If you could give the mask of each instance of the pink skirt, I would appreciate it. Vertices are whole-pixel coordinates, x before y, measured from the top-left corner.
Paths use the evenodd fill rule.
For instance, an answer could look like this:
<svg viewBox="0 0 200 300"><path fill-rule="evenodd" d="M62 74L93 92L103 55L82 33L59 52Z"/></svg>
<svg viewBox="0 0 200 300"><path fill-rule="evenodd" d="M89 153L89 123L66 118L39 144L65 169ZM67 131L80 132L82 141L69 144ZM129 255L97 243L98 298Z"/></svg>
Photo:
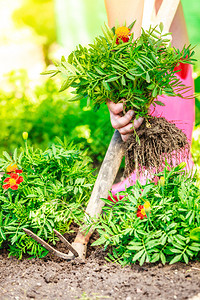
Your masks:
<svg viewBox="0 0 200 300"><path fill-rule="evenodd" d="M162 101L166 106L162 106L156 105L156 107L150 107L151 111L151 115L158 117L165 117L169 121L173 121L176 125L179 128L186 134L188 141L191 146L192 137L192 133L195 121L195 101L194 97L191 99L186 99L178 97L158 96L157 100ZM176 73L177 75L187 87L191 87L190 91L184 94L186 96L190 96L194 94L194 82L192 76L192 66L190 65L181 63L175 70L181 70L180 72ZM126 187L133 185L136 181L136 174L137 173L133 172L130 177L127 178L123 181L113 185L112 189L112 193L114 196L117 192L125 190ZM192 168L193 164L191 156L187 162L187 169L189 170ZM144 175L140 177L140 181L143 185L146 182L147 176Z"/></svg>

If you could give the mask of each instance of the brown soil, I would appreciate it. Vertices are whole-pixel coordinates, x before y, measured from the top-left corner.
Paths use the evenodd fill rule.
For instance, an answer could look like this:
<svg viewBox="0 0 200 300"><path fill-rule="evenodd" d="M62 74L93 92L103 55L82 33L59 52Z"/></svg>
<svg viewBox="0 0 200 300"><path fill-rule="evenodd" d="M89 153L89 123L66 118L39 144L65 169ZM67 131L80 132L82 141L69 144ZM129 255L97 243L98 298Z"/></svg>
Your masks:
<svg viewBox="0 0 200 300"><path fill-rule="evenodd" d="M125 144L125 158L126 162L125 171L125 177L129 176L135 169L141 174L145 167L146 170L156 169L157 173L158 171L162 170L166 159L171 166L173 166L172 158L176 158L177 162L181 160L187 159L186 155L189 152L184 150L189 149L186 135L184 134L182 130L178 129L174 123L168 122L165 118L161 118L151 117L147 122L146 119L136 132L139 139L139 143L137 140L135 134L131 135L128 140Z"/></svg>
<svg viewBox="0 0 200 300"><path fill-rule="evenodd" d="M200 292L200 262L192 262L187 265L183 263L178 263L170 266L168 265L155 264L140 266L136 264L122 268L118 265L106 262L104 258L105 253L102 249L89 246L88 257L85 263L74 261L68 262L49 255L42 259L29 259L25 258L20 261L13 257L8 258L8 252L4 249L0 254L0 300L8 300L13 299L17 300L30 299L37 299L41 300L46 299L72 300L77 299L87 300L102 299L122 299L126 300L141 299L143 300L148 299L178 299L182 300L187 299L191 299ZM62 243L58 242L56 248L61 251L66 252ZM95 240L94 236L91 241Z"/></svg>

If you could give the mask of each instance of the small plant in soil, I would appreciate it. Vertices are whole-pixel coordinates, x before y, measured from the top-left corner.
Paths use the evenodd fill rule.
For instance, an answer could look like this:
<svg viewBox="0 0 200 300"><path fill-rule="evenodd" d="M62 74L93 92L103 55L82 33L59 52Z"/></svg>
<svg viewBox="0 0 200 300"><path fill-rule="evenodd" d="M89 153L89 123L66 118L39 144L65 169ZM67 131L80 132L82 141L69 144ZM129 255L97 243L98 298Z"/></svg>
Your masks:
<svg viewBox="0 0 200 300"><path fill-rule="evenodd" d="M125 146L126 150L126 170L127 176L135 168L142 173L144 167L147 169L155 168L160 171L166 158L172 158L171 157L174 149L178 153L188 153L188 151L184 151L188 146L187 140L185 134L174 125L170 123L163 118L157 118L153 117L148 114L150 105L165 105L156 99L158 95L179 96L183 98L188 89L175 74L179 70L175 69L181 63L192 63L193 52L191 46L185 47L181 50L171 47L169 43L168 34L162 34L163 27L162 24L146 31L142 30L141 36L134 40L134 33L130 33L135 21L130 26L114 27L111 29L106 26L102 28L103 32L103 36L96 37L93 44L86 47L79 45L69 56L67 60L63 57L60 62L55 62L56 70L44 72L53 76L60 73L64 79L60 92L70 87L74 89L73 93L77 95L71 100L80 100L87 99L88 106L91 102L97 110L100 105L109 99L116 103L123 102L124 106L124 113L130 109L134 109L136 118L144 117L145 119L141 128L131 135ZM169 159L171 165L173 160Z"/></svg>
<svg viewBox="0 0 200 300"><path fill-rule="evenodd" d="M195 184L195 178L186 173L182 168L186 166L184 162L176 167L170 169L169 165L165 167L164 171L156 175L152 181L147 181L146 185L141 185L139 181L134 185L119 193L118 196L123 195L123 199L117 202L113 199L114 204L110 207L111 202L107 199L103 199L108 206L104 206L104 213L97 222L96 225L100 238L92 244L94 245L103 245L108 251L107 259L119 263L123 266L129 264L137 262L141 265L145 263L152 263L160 261L164 264L168 262L172 264L179 261L183 261L186 263L193 259L199 259L200 243L200 191Z"/></svg>
<svg viewBox="0 0 200 300"><path fill-rule="evenodd" d="M62 233L68 232L71 222L74 221L78 224L83 220L84 212L84 208L87 202L94 180L90 166L90 161L85 152L80 151L78 147L72 144L68 144L66 140L62 141L58 139L58 143L53 145L43 152L41 149L35 149L27 145L27 134L24 132L25 147L18 152L16 148L12 157L7 152L3 152L3 156L0 159L0 171L5 173L0 181L0 247L7 247L10 255L14 255L21 259L24 252L32 256L44 257L48 251L24 233L23 228L30 229L40 237L54 244L55 244L57 239L53 231L53 227Z"/></svg>

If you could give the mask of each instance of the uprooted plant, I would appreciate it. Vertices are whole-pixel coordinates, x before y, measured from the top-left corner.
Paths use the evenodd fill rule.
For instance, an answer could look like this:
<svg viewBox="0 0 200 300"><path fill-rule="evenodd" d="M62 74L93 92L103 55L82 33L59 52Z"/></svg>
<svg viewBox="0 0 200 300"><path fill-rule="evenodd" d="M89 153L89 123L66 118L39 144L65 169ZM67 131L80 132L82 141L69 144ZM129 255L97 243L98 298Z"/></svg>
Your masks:
<svg viewBox="0 0 200 300"><path fill-rule="evenodd" d="M199 259L200 247L200 191L195 184L195 178L186 173L183 169L186 164L182 163L170 170L169 166L165 167L164 171L156 175L152 181L147 181L146 185L141 185L138 180L135 185L128 188L123 192L118 193L118 197L123 195L123 199L117 202L111 195L114 203L110 208L111 201L104 199L102 200L109 205L104 207L104 214L97 220L95 225L100 236L100 238L91 245L103 245L105 249L109 248L107 259L113 261L117 262L124 266L138 261L141 266L144 262L151 263L161 261L164 265L167 261L171 264L180 261L187 263L192 259Z"/></svg>
<svg viewBox="0 0 200 300"><path fill-rule="evenodd" d="M69 230L72 220L78 224L83 220L84 215L84 211L94 179L90 165L90 159L72 143L68 144L66 140L62 141L58 139L58 143L53 145L43 152L41 149L35 149L27 145L27 136L24 132L25 147L19 151L15 150L12 158L6 151L0 159L0 169L4 174L0 181L0 248L5 246L9 248L10 255L14 255L21 258L24 252L30 255L42 257L48 253L43 247L30 237L25 234L23 228L30 229L41 238L55 244L57 239L53 231L53 227L63 233Z"/></svg>
<svg viewBox="0 0 200 300"><path fill-rule="evenodd" d="M149 115L148 112L150 105L165 105L156 99L158 95L179 96L183 98L188 89L176 75L175 67L182 63L192 63L193 52L191 46L185 47L181 50L171 47L167 35L162 33L162 24L146 31L142 30L141 36L134 40L134 34L129 33L135 22L128 27L124 26L110 29L106 25L103 29L103 36L96 37L95 41L87 47L78 46L69 56L67 60L62 56L61 62L55 62L56 70L44 72L53 76L60 73L64 79L60 92L70 87L74 88L73 93L77 95L71 100L81 100L87 98L87 104L93 103L96 110L100 105L109 99L116 103L123 101L124 107L124 113L130 109L134 109L136 118L141 117L146 118L140 129L136 131L129 139L125 146L127 163L126 172L128 174L135 168L142 172L144 167L147 169L155 168L159 170L166 158L172 157L173 150L176 150L176 155L189 153L184 149L188 147L186 135L174 125L163 118L158 119ZM171 165L172 160L168 160Z"/></svg>

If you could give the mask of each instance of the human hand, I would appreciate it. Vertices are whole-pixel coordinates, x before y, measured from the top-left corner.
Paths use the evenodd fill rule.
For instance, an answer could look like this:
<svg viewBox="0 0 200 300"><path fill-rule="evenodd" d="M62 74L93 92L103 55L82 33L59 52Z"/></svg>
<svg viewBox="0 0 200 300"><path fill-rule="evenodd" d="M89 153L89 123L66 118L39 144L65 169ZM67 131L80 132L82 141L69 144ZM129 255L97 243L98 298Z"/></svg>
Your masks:
<svg viewBox="0 0 200 300"><path fill-rule="evenodd" d="M129 110L124 116L123 113L123 103L119 103L115 104L115 103L109 100L108 99L107 104L110 114L110 118L112 127L120 132L122 139L125 143L127 141L131 133L133 133L135 128L136 129L139 128L142 123L144 119L145 118L140 117L136 120L135 118L134 121L135 122L131 122L135 114L133 110Z"/></svg>

